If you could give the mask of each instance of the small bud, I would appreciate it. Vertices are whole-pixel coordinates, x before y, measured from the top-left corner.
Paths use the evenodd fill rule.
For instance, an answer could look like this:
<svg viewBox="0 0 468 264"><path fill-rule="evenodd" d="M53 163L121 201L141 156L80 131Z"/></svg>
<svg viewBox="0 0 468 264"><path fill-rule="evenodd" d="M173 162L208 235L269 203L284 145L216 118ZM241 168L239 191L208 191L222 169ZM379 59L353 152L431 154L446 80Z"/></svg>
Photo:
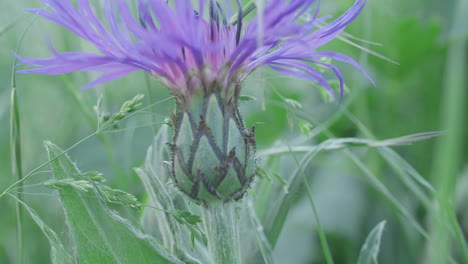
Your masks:
<svg viewBox="0 0 468 264"><path fill-rule="evenodd" d="M91 172L87 172L80 174L80 177L90 181L97 182L104 182L107 180L101 175L103 175L102 173L95 171L89 171Z"/></svg>
<svg viewBox="0 0 468 264"><path fill-rule="evenodd" d="M55 179L49 180L44 182L43 184L47 187L53 189L61 189L65 187L70 187L76 189L77 191L84 192L88 192L91 188L92 190L93 186L89 181L83 180L76 180L71 178L67 178L65 179L58 179L60 180Z"/></svg>
<svg viewBox="0 0 468 264"><path fill-rule="evenodd" d="M125 118L126 114L125 112L121 112L117 113L112 116L112 120L113 122L123 120L121 119Z"/></svg>
<svg viewBox="0 0 468 264"><path fill-rule="evenodd" d="M120 112L123 113L129 113L133 112L139 108L142 104L143 98L144 100L144 95L142 94L138 94L133 98L125 102L124 103L121 108Z"/></svg>
<svg viewBox="0 0 468 264"><path fill-rule="evenodd" d="M136 209L140 208L141 204L138 200L134 195L118 189L113 189L105 185L97 185L97 190L102 197L103 197L106 202L127 205L131 207Z"/></svg>
<svg viewBox="0 0 468 264"><path fill-rule="evenodd" d="M174 131L174 137L171 145L172 155L172 173L178 188L184 193L197 202L205 204L220 200L225 202L241 199L250 185L255 174L255 160L254 156L255 146L254 129L249 130L244 127L236 103L223 101L221 95L211 94L207 96L194 95L189 106L184 108L180 104L173 121Z"/></svg>

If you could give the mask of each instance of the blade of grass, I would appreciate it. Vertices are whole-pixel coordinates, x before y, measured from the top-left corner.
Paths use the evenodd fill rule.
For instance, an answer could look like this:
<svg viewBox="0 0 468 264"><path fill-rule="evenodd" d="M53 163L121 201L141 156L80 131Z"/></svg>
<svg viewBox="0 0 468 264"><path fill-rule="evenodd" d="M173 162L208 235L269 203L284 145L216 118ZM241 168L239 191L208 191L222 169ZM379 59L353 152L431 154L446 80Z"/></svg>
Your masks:
<svg viewBox="0 0 468 264"><path fill-rule="evenodd" d="M428 211L432 210L432 204L430 201L430 197L419 187L422 186L432 194L435 194L434 188L410 165L398 154L393 150L388 147L392 141L394 145L400 145L399 141L409 143L413 141L423 140L443 134L443 132L435 132L421 133L388 140L376 141L373 145L377 147L379 154L388 162L404 184L414 193L426 208ZM335 114L340 116L343 114L351 120L367 138L374 139L376 138L370 130L344 107L339 114ZM325 133L328 137L334 136L322 125L321 132ZM373 185L378 188L385 186L377 182ZM349 157L353 158L354 154L346 150ZM367 175L372 175L371 170L367 169ZM362 162L363 167L357 164L362 170L366 167ZM386 195L391 194L389 191L385 191ZM394 198L388 197L390 199L396 201ZM419 232L423 229L419 228L418 227ZM425 233L420 233L425 237ZM415 221L412 221L414 226ZM355 163L358 161L354 159Z"/></svg>
<svg viewBox="0 0 468 264"><path fill-rule="evenodd" d="M16 86L16 72L15 72L17 60L15 56L11 69L11 95L10 102L11 106L10 111L10 154L12 174L16 182L19 182L18 189L16 208L17 228L17 245L18 263L20 264L24 263L24 259L23 248L24 244L23 237L23 212L20 203L23 199L21 192L22 190L22 183L24 179L22 167L21 140L21 129L20 116ZM16 52L18 52L28 31L37 18L38 17L32 19L23 32L16 47Z"/></svg>
<svg viewBox="0 0 468 264"><path fill-rule="evenodd" d="M145 85L148 95L147 97L150 105L151 104L153 103L153 94L151 89L150 78L148 74L145 74ZM153 110L151 113L151 120L154 125L151 126L153 137L157 135L158 131L156 126L157 122L156 114Z"/></svg>
<svg viewBox="0 0 468 264"><path fill-rule="evenodd" d="M250 225L251 229L255 232L255 236L260 252L265 264L273 264L272 255L272 249L270 244L264 232L264 229L261 223L256 214L253 202L249 199L246 203L247 203L247 207L248 213L250 220Z"/></svg>
<svg viewBox="0 0 468 264"><path fill-rule="evenodd" d="M344 149L343 152L363 171L365 176L365 180L379 192L396 208L398 212L410 221L410 222L421 235L426 238L428 237L428 233L425 230L411 215L403 205L399 202L382 182L379 178L375 176L372 172L355 154L348 149ZM334 135L326 127L322 131L326 136L330 138L329 140L333 139ZM302 118L312 123L317 123L316 121L311 119L310 116L303 116Z"/></svg>
<svg viewBox="0 0 468 264"><path fill-rule="evenodd" d="M280 192L279 196L277 192L272 192L268 194L270 196L265 201L276 201L273 206L270 207L263 217L263 225L265 228L265 232L273 248L275 247L280 234L289 211L294 203L294 199L296 198L296 194L302 187L303 183L301 177L301 168L307 166L314 157L322 150L332 145L336 144L332 138L321 143L315 148L305 154L302 159L299 166L294 170L291 177L288 182L289 186L289 193Z"/></svg>
<svg viewBox="0 0 468 264"><path fill-rule="evenodd" d="M12 173L17 182L23 179L22 165L21 152L21 134L20 123L19 110L16 92L16 89L13 85L11 93L11 104L10 127L10 152ZM23 214L21 206L20 208L20 203L23 199L22 193L18 193L16 198L17 198L16 208L17 228L17 237L18 263L20 264L24 263L23 245ZM18 191L21 192L22 190L22 183L18 185Z"/></svg>
<svg viewBox="0 0 468 264"><path fill-rule="evenodd" d="M433 211L432 205L429 201L430 197L427 197L419 188L418 184L426 188L434 197L438 197L438 193L434 189L419 173L393 150L389 148L387 143L383 144L378 142L374 145L378 147L379 153L392 167L399 176L402 181L420 200L429 212ZM366 175L370 176L371 182L378 188L383 188L385 196L391 195L391 191L385 191L385 185L379 183L380 181L373 174L369 168L363 163L351 152L347 148L344 151ZM426 133L421 133L388 140L383 140L383 142L394 142L398 143L398 140L406 141L411 138L416 140L415 141L428 139L433 136L438 136L446 133L444 132L428 132ZM375 138L373 134L365 125L346 109L342 111L366 136L372 139ZM399 212L410 219L412 224L427 241L433 241L428 232L423 229L411 216L404 207L400 207L404 210ZM444 261L454 262L453 258L448 255L443 256ZM332 133L325 128L324 132L328 137L333 137ZM391 196L386 198L397 203L393 205L398 205L398 201L393 197ZM429 245L428 247L432 251L436 251L434 245ZM456 234L456 227L452 227L455 231L445 228L445 231L455 232ZM462 248L467 246L462 243ZM377 179L377 182L371 179L373 178ZM380 144L386 147L379 147ZM464 241L457 238L457 241Z"/></svg>
<svg viewBox="0 0 468 264"><path fill-rule="evenodd" d="M344 152L357 166L359 169L363 171L365 176L365 180L371 185L388 200L393 207L397 210L399 214L403 215L409 222L423 237L427 238L429 237L427 232L414 218L411 214L396 198L390 191L379 179L357 156L349 150L345 149Z"/></svg>
<svg viewBox="0 0 468 264"><path fill-rule="evenodd" d="M312 209L318 232L321 245L326 261L327 264L332 264L334 263L325 234L325 233L321 225L317 210L313 198L311 190L309 186L309 183L306 177L303 169L301 165L292 151L288 144L288 146L296 164L297 165L300 172L302 179L304 185L306 190L308 199Z"/></svg>
<svg viewBox="0 0 468 264"><path fill-rule="evenodd" d="M455 209L451 204L447 203L448 218L451 224L454 228L455 238L461 249L460 252L461 252L461 256L464 262L468 264L468 245L462 229L461 228L459 222L458 222Z"/></svg>
<svg viewBox="0 0 468 264"><path fill-rule="evenodd" d="M348 147L353 145L358 146L380 146L380 141L369 140L356 138L331 138L315 146L305 147L289 148L289 153L307 151L300 164L303 167L310 163L313 157L321 151L329 149L339 149L344 148L346 153L357 163L358 167L365 171L369 183L386 197L404 216L411 220L412 224L417 227L421 234L426 235L424 230L411 216L411 215L398 201L378 178L351 152L345 148ZM273 247L274 247L281 231L287 215L293 203L294 195L303 184L300 177L301 172L300 167L293 172L292 176L289 180L289 193L281 193L279 198L272 208L271 206L263 219L263 224L265 227L265 231ZM278 147L273 150L268 152L269 155L284 154L287 149L283 147ZM269 195L274 197L270 197L265 201L270 201L278 196L278 193L272 191ZM327 136L332 137L332 135L325 129ZM399 141L394 142L399 146Z"/></svg>
<svg viewBox="0 0 468 264"><path fill-rule="evenodd" d="M259 219L264 219L267 212L271 210L270 200L271 198L271 193L277 191L275 184L271 184L273 183L267 177L265 180L261 179L255 186L255 208L256 214ZM261 166L268 168L272 171L278 171L280 166L280 155L270 156L268 158L264 158L266 162ZM260 159L262 159L259 155Z"/></svg>
<svg viewBox="0 0 468 264"><path fill-rule="evenodd" d="M436 146L434 153L434 161L432 180L442 200L439 200L439 208L430 217L431 224L430 225L432 240L437 251L428 250L428 263L441 263L446 255L451 255L451 245L450 236L445 227L452 225L450 219L448 219L448 208L443 207L443 201L452 201L457 178L463 161L462 158L463 148L466 137L463 132L466 121L465 113L466 111L465 97L466 81L465 76L467 68L466 56L466 52L468 45L468 37L457 35L458 31L466 27L466 14L468 11L468 1L464 0L458 0L454 6L454 18L450 33L450 38L444 76L441 118L441 128L448 130L448 136L441 139ZM468 254L462 242L459 246L465 256ZM457 226L452 226L456 230Z"/></svg>
<svg viewBox="0 0 468 264"><path fill-rule="evenodd" d="M353 153L348 149L344 149L343 151L364 173L366 177L365 180L386 198L390 202L392 206L397 209L398 213L405 217L416 230L428 241L432 241L432 239L427 231L419 224L415 218L411 216L410 212L400 203L372 171ZM430 184L426 183L422 176L421 176L410 166L405 162L403 167L409 167L410 169L409 174L413 177L418 181L422 181L427 188L428 185L430 190L433 190ZM360 122L355 123L357 119L351 119L355 124L359 124L360 129L366 130L369 135L373 134ZM442 259L451 263L455 263L454 259L449 255L445 255ZM332 139L334 136L328 129L324 129L323 133ZM437 251L435 247L429 242L429 248L433 251ZM438 193L432 192L433 195L437 195ZM312 119L309 121L313 123Z"/></svg>
<svg viewBox="0 0 468 264"><path fill-rule="evenodd" d="M24 15L9 23L2 28L0 30L0 37L1 37L16 26L18 23L24 21L25 17L30 16L32 15L27 14L29 15Z"/></svg>
<svg viewBox="0 0 468 264"><path fill-rule="evenodd" d="M419 134L410 135L402 137L380 140L350 137L348 138L334 138L325 146L295 146L291 147L293 152L307 152L312 151L318 148L326 150L340 149L344 148L353 147L369 147L380 148L384 149L388 146L398 146L405 145L422 140L425 140L432 137L436 137L440 135L440 132L427 132L424 137L420 137ZM285 154L290 152L288 146L281 146L269 148L265 150L260 150L257 155L259 157L266 157L270 156L275 155ZM431 190L433 189L429 183L419 176L415 176L420 184Z"/></svg>
<svg viewBox="0 0 468 264"><path fill-rule="evenodd" d="M255 1L250 0L249 2L242 6L242 15L241 19L248 15L251 12L255 9L256 9ZM233 25L235 25L239 22L238 13L236 13L229 19L229 23Z"/></svg>
<svg viewBox="0 0 468 264"><path fill-rule="evenodd" d="M393 149L386 147L388 144L383 144L383 147L376 148L378 152L387 163L391 165L392 169L396 172L400 179L407 188L412 191L415 195L426 208L428 211L432 210L432 204L429 196L419 187L421 186L434 195L435 191L431 184L424 179L420 174L397 153ZM375 137L371 131L358 119L350 112L348 110L344 110L345 116L356 125L363 134L368 138L375 139ZM439 136L446 132L430 132L426 133L420 133L412 137L411 136L399 137L405 141L409 138L413 138L419 140L425 140L431 137ZM382 140L385 141L394 141L395 139L391 140Z"/></svg>
<svg viewBox="0 0 468 264"><path fill-rule="evenodd" d="M410 221L410 222L423 237L428 238L428 234L424 228L414 219L410 213L392 194L378 178L372 172L368 167L358 159L356 155L345 148L345 153L357 164L359 168L365 172L365 180L369 183L389 201L392 206L396 208L398 212ZM277 238L281 230L286 217L284 213L288 211L291 204L291 197L284 197L279 199L279 209L273 209L273 214L277 217L269 217L271 214L263 218L265 222L266 232L271 243L274 247ZM412 140L423 140L429 137L440 135L440 132L418 134L394 139L374 142L374 144L370 144L365 139L360 142L353 142L360 144L366 143L370 146L382 148L386 150L392 150L387 147L381 147L395 144L408 143ZM347 111L343 105L342 110L336 111L332 118L327 120L326 123L319 123L314 130L314 135L323 133L330 138L334 138L328 129L330 125ZM410 177L404 176L422 185L427 189L432 191L432 187L411 167L406 162L405 171ZM335 144L323 145L311 147L308 151L323 149L336 148L336 143ZM312 120L310 115L303 114L301 118L310 122L317 124L316 120ZM304 151L305 147L297 147L299 151ZM294 189L294 184L291 183L291 189ZM271 223L271 219L276 219ZM305 160L309 154L306 154ZM283 152L283 149L278 152ZM384 157L390 155L383 155ZM449 260L453 261L450 257Z"/></svg>
<svg viewBox="0 0 468 264"><path fill-rule="evenodd" d="M380 246L381 237L385 227L386 221L382 221L376 226L372 230L369 234L367 238L361 249L357 264L376 264L378 263L377 259Z"/></svg>

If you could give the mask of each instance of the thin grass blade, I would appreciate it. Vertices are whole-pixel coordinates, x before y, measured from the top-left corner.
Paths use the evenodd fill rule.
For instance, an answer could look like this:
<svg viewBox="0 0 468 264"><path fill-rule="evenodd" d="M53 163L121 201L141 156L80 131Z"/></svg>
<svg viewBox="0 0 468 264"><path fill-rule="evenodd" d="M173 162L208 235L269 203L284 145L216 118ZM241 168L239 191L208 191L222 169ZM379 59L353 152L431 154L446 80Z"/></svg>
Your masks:
<svg viewBox="0 0 468 264"><path fill-rule="evenodd" d="M293 154L292 154L302 177L302 180L305 187L308 199L312 209L317 228L317 232L318 232L321 245L325 258L327 264L332 264L334 263L325 234L325 233L320 222L320 220L312 194L311 190L309 186L309 183L304 172L304 168L300 165L295 155Z"/></svg>
<svg viewBox="0 0 468 264"><path fill-rule="evenodd" d="M428 250L427 258L429 264L442 263L446 257L452 255L452 240L449 233L445 231L449 227L456 230L457 226L447 217L449 209L441 206L446 202L453 200L454 190L457 183L457 177L460 173L461 168L465 162L462 157L463 153L463 147L466 142L465 128L467 123L466 120L466 88L467 82L466 77L466 73L468 65L466 60L468 43L468 38L465 34L461 34L466 28L466 14L468 11L468 1L464 0L459 0L454 2L453 8L453 22L449 33L450 37L444 76L442 104L441 111L441 128L448 131L447 137L441 138L438 143L434 151L434 160L432 180L440 196L439 202L440 206L439 210L434 210L435 213L430 215L431 240L436 251L432 250ZM465 247L462 243L457 246L462 250L464 255L468 255Z"/></svg>
<svg viewBox="0 0 468 264"><path fill-rule="evenodd" d="M377 226L372 229L367 238L361 249L357 264L378 264L378 255L380 247L381 239L384 229L386 222L382 220Z"/></svg>

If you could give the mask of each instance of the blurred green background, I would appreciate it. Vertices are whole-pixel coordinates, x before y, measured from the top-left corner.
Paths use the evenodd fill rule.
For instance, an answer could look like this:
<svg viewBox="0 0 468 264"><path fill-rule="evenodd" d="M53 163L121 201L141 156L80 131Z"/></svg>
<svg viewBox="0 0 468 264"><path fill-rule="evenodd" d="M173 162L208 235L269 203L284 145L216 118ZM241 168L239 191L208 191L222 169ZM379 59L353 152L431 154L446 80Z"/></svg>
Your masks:
<svg viewBox="0 0 468 264"><path fill-rule="evenodd" d="M329 128L306 140L312 145L331 137L357 137L383 139L429 131L444 130L446 134L438 138L393 148L437 189L440 196L452 201L462 230L468 235L468 213L465 205L468 198L468 180L466 127L466 76L468 22L464 14L468 14L466 0L436 1L409 0L405 1L369 0L363 12L345 31L358 38L382 44L378 46L355 40L351 40L398 63L397 65L340 40L335 40L324 49L336 50L356 59L374 79L376 88L351 66L337 63L343 71L349 91L345 96L344 103L337 107L336 102L326 102L319 88L314 84L274 74L268 68L253 74L246 82L244 94L254 96L257 100L242 104L242 110L248 124L259 122L256 135L259 149L265 149L279 142L294 144L298 137L304 139L297 126L299 120L313 121L314 129L323 125ZM341 151L323 153L314 158L307 170L318 211L336 263L355 263L361 246L370 230L380 221L387 220L381 246L380 263L430 263L434 249L428 249L428 242L388 200L362 176L363 172ZM99 96L103 96L105 110L117 112L122 103L138 93L146 93L145 105L167 98L171 95L154 80L149 80L151 93L147 89L147 76L139 73L84 91L79 89L95 77L91 74L75 73L64 76L16 75L21 132L23 172L27 173L47 160L42 141L50 140L65 149L96 130L96 122L93 107ZM11 171L9 130L12 54L27 29L24 41L18 53L24 56L49 56L45 40L47 35L58 51L89 49L89 45L64 29L43 19L33 21L34 17L22 8L41 7L40 1L29 0L3 1L0 6L0 192L15 181ZM119 129L82 143L69 154L83 170L102 171L112 187L120 188L142 197L144 189L132 169L143 162L146 149L151 142L152 127L158 128L173 109L173 102L169 101L152 108L157 113L154 121L147 110L131 118ZM363 162L368 170L383 182L389 191L428 232L430 237L435 236L434 248L441 249L440 254L452 253L461 264L460 249L451 236L431 220L440 213L429 210L399 181L395 171L372 149L358 148L352 150ZM304 194L299 193L274 252L276 263L324 263L310 207ZM65 230L62 213L56 197L43 186L24 188L24 199L60 234ZM0 198L0 264L17 263L16 249L14 200L7 196ZM48 242L28 215L24 215L26 263L49 263ZM353 1L323 0L322 14L338 15L351 6ZM51 178L47 167L24 184L31 185ZM277 93L300 102L304 109L290 109Z"/></svg>

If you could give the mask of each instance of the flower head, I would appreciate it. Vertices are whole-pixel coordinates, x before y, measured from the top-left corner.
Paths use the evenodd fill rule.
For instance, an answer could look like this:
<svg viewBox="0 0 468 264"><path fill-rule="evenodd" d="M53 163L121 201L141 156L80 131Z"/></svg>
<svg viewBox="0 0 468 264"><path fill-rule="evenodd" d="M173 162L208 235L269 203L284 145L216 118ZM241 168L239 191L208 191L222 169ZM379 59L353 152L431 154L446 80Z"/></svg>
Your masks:
<svg viewBox="0 0 468 264"><path fill-rule="evenodd" d="M332 69L341 83L341 95L343 88L343 80L340 72L336 66L322 61L322 56L349 63L363 71L355 61L339 53L330 51L316 51L320 47L336 37L362 10L365 0L357 0L351 8L331 23L323 25L326 18L318 18L318 2L314 14L310 15L316 0L267 0L263 9L249 22L245 21L245 13L253 10L240 5L240 0L234 5L228 0L221 3L214 0L175 0L169 3L164 0L134 0L131 6L127 0L107 0L104 9L104 19L100 20L88 0L77 0L77 7L68 0L41 0L51 10L37 9L29 10L68 29L93 45L99 50L99 54L80 51L59 53L50 46L53 57L40 59L19 57L22 62L33 67L20 72L46 74L61 74L75 71L102 72L101 77L85 86L89 87L119 78L139 70L144 70L163 83L177 96L177 109L172 118L174 131L171 147L171 170L176 186L191 199L206 206L217 201L227 202L241 199L253 181L255 174L255 127L246 129L238 108L238 100L242 82L251 72L262 66L268 66L281 73L318 82L333 95L332 89L319 71L314 68L315 64Z"/></svg>
<svg viewBox="0 0 468 264"><path fill-rule="evenodd" d="M51 10L39 9L28 9L33 12L66 28L93 45L99 50L99 54L80 51L59 53L50 45L53 56L46 58L26 58L18 56L24 64L33 67L19 72L53 75L79 71L104 73L98 78L84 87L86 88L122 77L136 71L144 70L163 83L180 99L190 99L194 91L211 92L222 89L226 94L239 95L240 83L249 73L262 66L268 66L280 73L318 82L333 95L332 89L321 73L314 68L314 63L332 69L340 81L342 94L343 80L340 72L336 66L323 62L320 58L327 57L348 63L359 69L369 78L355 61L337 52L315 50L337 36L360 12L367 0L357 0L352 7L339 17L330 23L323 25L325 18L318 18L318 3L314 0L266 0L263 11L249 22L245 21L245 11L238 0L232 6L229 0L225 0L221 3L211 0L198 0L195 7L190 0L176 0L169 3L164 0L135 0L135 9L126 0L107 0L103 10L105 18L100 20L88 0L77 0L77 7L68 0L40 0ZM310 15L315 5L314 14Z"/></svg>

